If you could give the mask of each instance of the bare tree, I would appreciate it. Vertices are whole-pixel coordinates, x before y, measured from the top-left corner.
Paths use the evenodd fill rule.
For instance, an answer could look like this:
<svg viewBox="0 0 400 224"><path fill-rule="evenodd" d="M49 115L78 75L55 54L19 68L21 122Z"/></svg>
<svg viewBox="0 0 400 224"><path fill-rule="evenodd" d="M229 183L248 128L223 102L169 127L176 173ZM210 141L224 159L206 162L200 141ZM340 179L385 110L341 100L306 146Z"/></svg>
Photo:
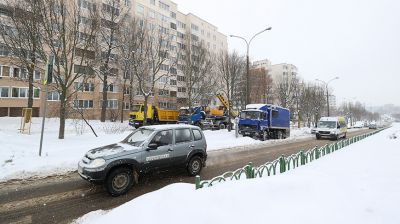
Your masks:
<svg viewBox="0 0 400 224"><path fill-rule="evenodd" d="M74 82L81 78L86 80L94 75L92 68L92 62L95 58L94 46L95 40L95 34L98 30L98 26L96 12L96 7L92 2L84 6L88 9L84 14L80 5L80 1L52 0L43 0L40 5L41 19L41 23L43 28L42 35L43 40L50 53L54 58L54 80L55 84L54 88L58 91L60 100L59 113L60 121L59 134L58 139L64 139L65 125L65 120L67 116L68 109L72 100L79 88L73 88Z"/></svg>
<svg viewBox="0 0 400 224"><path fill-rule="evenodd" d="M326 105L325 91L324 88L318 85L316 85L312 87L311 86L313 93L311 101L313 103L311 104L313 109L314 125L316 125L321 117Z"/></svg>
<svg viewBox="0 0 400 224"><path fill-rule="evenodd" d="M133 75L135 76L140 94L144 96L144 116L143 125L147 125L147 106L150 96L154 95L155 89L164 90L169 83L169 79L171 76L171 72L175 67L177 63L177 59L173 56L177 53L171 48L172 35L169 35L168 29L162 26L162 25L155 27L143 20L139 20L133 25L137 25L134 37L135 39L134 43L133 66Z"/></svg>
<svg viewBox="0 0 400 224"><path fill-rule="evenodd" d="M210 50L206 48L202 42L192 40L190 33L186 33L186 42L180 46L181 50L178 56L184 78L186 85L186 89L187 99L186 104L191 110L194 102L199 102L203 100L207 100L211 97L214 97L215 89L217 80L217 76L212 74L215 72L214 65L215 65L213 55ZM188 122L191 123L190 119Z"/></svg>
<svg viewBox="0 0 400 224"><path fill-rule="evenodd" d="M280 106L285 107L290 107L294 104L295 100L295 96L294 92L296 91L298 83L299 83L297 77L293 75L284 74L282 77L278 78L275 82L275 96L278 101Z"/></svg>
<svg viewBox="0 0 400 224"><path fill-rule="evenodd" d="M102 82L102 90L101 113L100 121L105 123L106 117L106 113L108 102L108 98L109 82L108 78L114 76L114 77L119 75L119 71L117 67L118 63L117 53L120 47L120 40L122 29L124 29L125 22L128 18L129 7L125 3L124 1L116 0L107 0L102 2L101 9L98 9L99 13L99 21L100 27L96 41L97 51L100 67L99 66L98 76Z"/></svg>
<svg viewBox="0 0 400 224"><path fill-rule="evenodd" d="M237 52L235 51L231 53L225 52L221 52L217 61L217 66L221 77L222 85L221 91L223 92L227 99L229 103L228 114L230 115L232 108L232 104L234 96L238 93L234 91L236 90L240 84L240 82L245 71L246 65L245 61L243 56L239 56ZM231 123L231 118L229 115L229 123Z"/></svg>
<svg viewBox="0 0 400 224"><path fill-rule="evenodd" d="M1 26L0 31L3 46L17 59L16 63L25 70L27 70L27 77L22 73L26 72L20 70L21 74L20 78L24 79L28 78L28 98L27 107L32 109L33 103L34 75L39 63L46 60L46 56L44 52L42 40L40 37L41 28L40 17L41 14L39 5L39 1L33 0L7 0L2 7L4 12L2 16L0 16L0 22ZM18 74L14 74L14 77L18 77Z"/></svg>
<svg viewBox="0 0 400 224"><path fill-rule="evenodd" d="M123 115L125 100L125 96L127 92L130 96L129 101L129 108L131 108L132 104L133 95L134 77L132 72L133 62L134 53L137 48L137 41L136 32L138 27L135 19L127 19L123 25L120 34L120 45L118 50L120 57L119 64L121 68L123 73L122 78L123 84L122 98L121 103L122 101L120 116L120 120L123 124Z"/></svg>

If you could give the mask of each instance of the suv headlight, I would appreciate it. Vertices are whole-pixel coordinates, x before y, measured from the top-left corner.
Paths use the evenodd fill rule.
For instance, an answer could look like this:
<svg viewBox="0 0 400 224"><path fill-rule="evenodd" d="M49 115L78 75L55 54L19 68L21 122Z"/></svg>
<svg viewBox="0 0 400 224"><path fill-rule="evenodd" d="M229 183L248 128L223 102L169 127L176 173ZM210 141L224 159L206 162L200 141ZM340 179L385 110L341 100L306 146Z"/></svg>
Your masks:
<svg viewBox="0 0 400 224"><path fill-rule="evenodd" d="M98 158L93 160L85 167L90 168L97 168L102 166L105 165L106 161L102 158Z"/></svg>

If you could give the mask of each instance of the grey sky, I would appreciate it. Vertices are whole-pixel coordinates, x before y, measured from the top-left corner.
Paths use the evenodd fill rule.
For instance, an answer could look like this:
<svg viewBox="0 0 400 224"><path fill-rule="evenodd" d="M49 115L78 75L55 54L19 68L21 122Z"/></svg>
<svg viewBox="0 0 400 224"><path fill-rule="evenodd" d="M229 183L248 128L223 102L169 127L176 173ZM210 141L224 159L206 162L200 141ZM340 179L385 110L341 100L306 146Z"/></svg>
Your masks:
<svg viewBox="0 0 400 224"><path fill-rule="evenodd" d="M339 75L340 80L334 80L330 85L333 89L338 101L346 100L351 101L357 100L368 105L380 105L390 103L400 105L400 1L394 0L339 0L333 1L315 0L183 0L174 0L178 5L178 9L185 13L190 12L216 25L222 33L228 35L229 49L245 54L245 44L243 40L229 38L230 33L248 38L269 25L273 29L264 33L254 39L250 48L250 56L252 60L269 59L275 64L284 62L296 65L299 69L300 74L306 81L312 81L316 79L327 80Z"/></svg>

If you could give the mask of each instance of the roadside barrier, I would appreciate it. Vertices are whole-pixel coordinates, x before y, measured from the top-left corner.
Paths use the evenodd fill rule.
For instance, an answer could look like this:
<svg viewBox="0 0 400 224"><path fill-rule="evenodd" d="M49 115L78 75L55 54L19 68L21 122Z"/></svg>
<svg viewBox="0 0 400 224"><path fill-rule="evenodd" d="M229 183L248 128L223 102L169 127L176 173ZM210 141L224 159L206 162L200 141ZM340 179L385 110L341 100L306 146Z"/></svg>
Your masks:
<svg viewBox="0 0 400 224"><path fill-rule="evenodd" d="M245 166L234 171L229 171L219 176L215 177L210 180L201 180L201 178L198 174L195 178L195 188L198 189L205 187L210 187L222 182L245 179L261 178L267 176L275 175L279 173L283 173L290 170L313 161L356 142L357 142L377 133L385 129L381 129L376 131L369 133L356 136L339 141L331 144L327 144L319 148L315 147L306 151L302 150L299 152L286 157L285 155L280 156L279 158L271 162L267 162L264 164L257 167L253 166L252 162L250 162Z"/></svg>

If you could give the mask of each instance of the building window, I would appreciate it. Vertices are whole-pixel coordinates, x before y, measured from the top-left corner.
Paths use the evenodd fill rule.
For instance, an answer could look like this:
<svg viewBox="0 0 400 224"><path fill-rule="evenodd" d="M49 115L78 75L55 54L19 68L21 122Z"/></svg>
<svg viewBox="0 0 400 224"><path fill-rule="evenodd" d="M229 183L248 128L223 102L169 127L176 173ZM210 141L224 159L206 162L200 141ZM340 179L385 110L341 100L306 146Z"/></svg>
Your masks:
<svg viewBox="0 0 400 224"><path fill-rule="evenodd" d="M0 87L0 97L3 98L8 98L9 96L10 88L8 87Z"/></svg>
<svg viewBox="0 0 400 224"><path fill-rule="evenodd" d="M186 24L182 22L178 21L177 22L177 26L182 29L186 29Z"/></svg>
<svg viewBox="0 0 400 224"><path fill-rule="evenodd" d="M34 80L40 80L41 78L41 72L39 70L35 70L34 75Z"/></svg>
<svg viewBox="0 0 400 224"><path fill-rule="evenodd" d="M107 100L107 108L110 109L118 109L118 100ZM102 105L103 100L100 100L100 107L101 109Z"/></svg>
<svg viewBox="0 0 400 224"><path fill-rule="evenodd" d="M75 109L84 109L93 108L93 100L74 100L73 105Z"/></svg>
<svg viewBox="0 0 400 224"><path fill-rule="evenodd" d="M40 98L40 89L36 88L34 88L33 93L33 98L37 98L36 99Z"/></svg>
<svg viewBox="0 0 400 224"><path fill-rule="evenodd" d="M107 92L117 93L117 86L114 84L109 84L107 87ZM103 83L101 83L100 88L100 92L103 92Z"/></svg>
<svg viewBox="0 0 400 224"><path fill-rule="evenodd" d="M74 82L74 90L76 91L93 92L94 90L94 84L92 83L86 83Z"/></svg>
<svg viewBox="0 0 400 224"><path fill-rule="evenodd" d="M58 101L60 100L59 93L56 91L51 91L53 92L48 92L47 96L47 100L50 101Z"/></svg>
<svg viewBox="0 0 400 224"><path fill-rule="evenodd" d="M175 19L176 19L176 13L175 12L171 12L171 17Z"/></svg>
<svg viewBox="0 0 400 224"><path fill-rule="evenodd" d="M159 90L159 91L158 95L161 96L169 96L169 90L161 90L163 89Z"/></svg>
<svg viewBox="0 0 400 224"><path fill-rule="evenodd" d="M177 28L176 24L171 22L170 24L170 28L176 30Z"/></svg>
<svg viewBox="0 0 400 224"><path fill-rule="evenodd" d="M123 109L126 110L130 110L130 103L128 102L124 102L123 105Z"/></svg>
<svg viewBox="0 0 400 224"><path fill-rule="evenodd" d="M144 15L144 6L140 4L137 4L137 13L143 15Z"/></svg>
<svg viewBox="0 0 400 224"><path fill-rule="evenodd" d="M193 24L191 24L191 29L195 31L198 31L199 29L199 27L197 25Z"/></svg>
<svg viewBox="0 0 400 224"><path fill-rule="evenodd" d="M10 67L6 66L2 66L2 71L1 69L2 73L1 72L0 76L6 77L9 77L10 75Z"/></svg>
<svg viewBox="0 0 400 224"><path fill-rule="evenodd" d="M179 81L183 81L184 82L185 81L185 77L183 76L177 76L177 80Z"/></svg>
<svg viewBox="0 0 400 224"><path fill-rule="evenodd" d="M164 64L161 64L160 66L160 70L167 71L169 70L169 66Z"/></svg>
<svg viewBox="0 0 400 224"><path fill-rule="evenodd" d="M177 92L175 91L170 91L170 97L177 97Z"/></svg>
<svg viewBox="0 0 400 224"><path fill-rule="evenodd" d="M167 11L169 11L169 5L164 3L160 1L159 2L159 7L164 10Z"/></svg>
<svg viewBox="0 0 400 224"><path fill-rule="evenodd" d="M178 87L178 92L185 93L186 92L186 88L184 87Z"/></svg>
<svg viewBox="0 0 400 224"><path fill-rule="evenodd" d="M27 96L27 88L23 88L13 87L12 90L12 97L19 98L26 98Z"/></svg>
<svg viewBox="0 0 400 224"><path fill-rule="evenodd" d="M170 80L170 85L175 85L173 86L177 85L177 81L175 80Z"/></svg>
<svg viewBox="0 0 400 224"><path fill-rule="evenodd" d="M130 87L124 87L124 95L130 95Z"/></svg>
<svg viewBox="0 0 400 224"><path fill-rule="evenodd" d="M176 75L177 73L177 69L173 67L170 68L170 73Z"/></svg>
<svg viewBox="0 0 400 224"><path fill-rule="evenodd" d="M160 76L159 83L165 84L163 83L168 83L169 78L165 76L161 77Z"/></svg>

